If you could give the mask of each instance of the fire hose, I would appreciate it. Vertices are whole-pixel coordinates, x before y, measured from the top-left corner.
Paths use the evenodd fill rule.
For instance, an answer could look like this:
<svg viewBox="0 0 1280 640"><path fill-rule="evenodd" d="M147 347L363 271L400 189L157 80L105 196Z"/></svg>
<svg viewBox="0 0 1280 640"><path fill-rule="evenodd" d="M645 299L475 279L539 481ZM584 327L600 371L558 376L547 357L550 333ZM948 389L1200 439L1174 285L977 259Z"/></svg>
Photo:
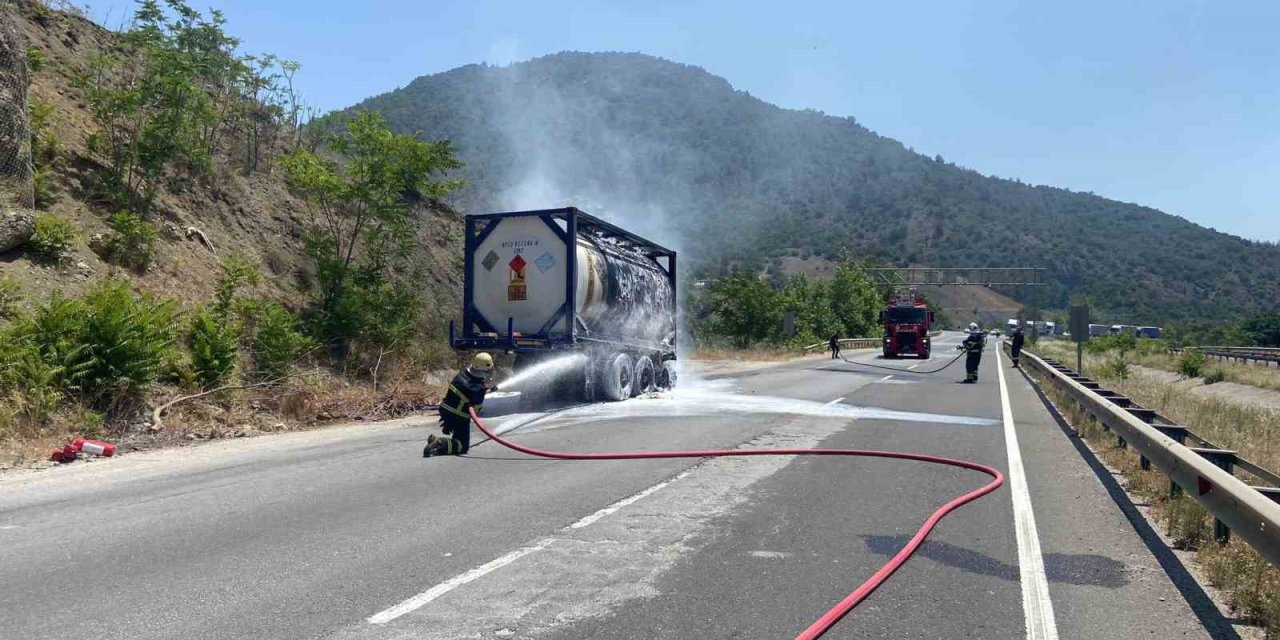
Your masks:
<svg viewBox="0 0 1280 640"><path fill-rule="evenodd" d="M850 360L841 355L840 357L845 363L903 373L920 374L932 374L937 373L947 368L953 364L962 356L967 355L962 352L937 369L922 371L914 370L906 368L892 367Z"/></svg>
<svg viewBox="0 0 1280 640"><path fill-rule="evenodd" d="M784 448L762 449L706 449L702 450L585 453L547 451L519 444L503 438L489 429L472 408L471 416L478 428L490 439L510 449L536 457L565 460L631 460L640 459L786 455L849 456L898 459L945 465L979 471L992 477L991 481L981 487L954 498L942 505L928 517L905 546L869 578L797 636L795 640L811 640L821 637L854 608L878 588L913 555L941 519L955 509L995 490L1004 483L1004 475L998 469L975 462L923 454L859 449L804 449Z"/></svg>

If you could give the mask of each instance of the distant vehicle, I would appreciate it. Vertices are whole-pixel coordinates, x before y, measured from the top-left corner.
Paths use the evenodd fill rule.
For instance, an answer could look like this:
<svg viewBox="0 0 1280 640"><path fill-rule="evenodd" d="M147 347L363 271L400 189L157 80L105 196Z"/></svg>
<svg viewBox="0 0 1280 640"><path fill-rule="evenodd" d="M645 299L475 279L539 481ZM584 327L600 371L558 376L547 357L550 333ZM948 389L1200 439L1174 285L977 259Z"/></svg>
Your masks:
<svg viewBox="0 0 1280 640"><path fill-rule="evenodd" d="M993 329L988 333L993 336L1001 336L1002 334L1001 330L997 329Z"/></svg>
<svg viewBox="0 0 1280 640"><path fill-rule="evenodd" d="M1089 337L1098 337L1110 335L1111 328L1106 325L1094 324L1089 324Z"/></svg>
<svg viewBox="0 0 1280 640"><path fill-rule="evenodd" d="M1059 330L1054 322L1044 322L1045 325L1043 333L1050 336L1059 334Z"/></svg>
<svg viewBox="0 0 1280 640"><path fill-rule="evenodd" d="M1159 339L1162 335L1162 327L1147 326L1137 328L1137 334L1139 338Z"/></svg>
<svg viewBox="0 0 1280 640"><path fill-rule="evenodd" d="M1005 327L1005 334L1012 334L1014 330L1018 327L1019 323L1016 318L1011 318L1007 320Z"/></svg>
<svg viewBox="0 0 1280 640"><path fill-rule="evenodd" d="M883 353L884 358L894 358L909 354L925 359L929 358L931 351L931 340L929 336L934 314L928 310L927 301L912 288L907 294L893 294L886 303L885 309L881 313L881 322L884 326Z"/></svg>

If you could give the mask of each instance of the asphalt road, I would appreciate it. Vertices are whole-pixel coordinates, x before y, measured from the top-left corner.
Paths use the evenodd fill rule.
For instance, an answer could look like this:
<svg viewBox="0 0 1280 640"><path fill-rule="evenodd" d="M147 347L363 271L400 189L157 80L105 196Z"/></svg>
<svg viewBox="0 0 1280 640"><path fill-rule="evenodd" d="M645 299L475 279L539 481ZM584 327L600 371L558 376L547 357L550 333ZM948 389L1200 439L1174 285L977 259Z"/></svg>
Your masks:
<svg viewBox="0 0 1280 640"><path fill-rule="evenodd" d="M0 478L0 639L337 638L792 638L886 561L938 505L986 481L975 472L901 461L794 457L579 462L534 460L486 442L464 458L421 459L428 418L223 442ZM813 358L715 380L691 381L675 394L551 413L494 418L492 423L532 447L585 451L751 447L851 447L921 452L984 462L1009 472L1009 429L1016 433L1030 508L1037 554L1015 532L1015 496L1008 485L947 517L914 559L827 636L841 638L1230 638L1234 635L1151 532L1113 497L1115 480L1095 468L1049 415L1027 382L989 347L976 385L959 385L964 363L928 375L951 358L958 333L939 338L931 362L879 360L873 352L850 352L851 363ZM1002 419L999 367L1003 365L1012 423ZM1027 612L1054 620L1047 630L1028 632ZM1045 599L1025 595L1038 576L1049 589Z"/></svg>

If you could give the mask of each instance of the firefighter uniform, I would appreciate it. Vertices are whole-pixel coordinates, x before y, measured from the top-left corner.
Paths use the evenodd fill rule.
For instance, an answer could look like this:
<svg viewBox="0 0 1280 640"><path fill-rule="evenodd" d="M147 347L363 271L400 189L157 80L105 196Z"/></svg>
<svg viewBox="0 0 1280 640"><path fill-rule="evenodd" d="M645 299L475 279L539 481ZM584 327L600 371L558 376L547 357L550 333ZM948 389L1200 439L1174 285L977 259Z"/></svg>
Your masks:
<svg viewBox="0 0 1280 640"><path fill-rule="evenodd" d="M469 451L471 425L470 408L480 411L487 391L486 381L488 370L492 368L492 359L487 360L488 369L481 364L481 360L478 356L476 364L458 373L451 382L444 398L439 405L439 414L444 437L431 435L423 452L424 457L439 455L462 455Z"/></svg>
<svg viewBox="0 0 1280 640"><path fill-rule="evenodd" d="M1025 339L1024 333L1021 327L1017 327L1012 335L1011 344L1011 352L1012 366L1016 368L1019 367L1019 361L1020 355Z"/></svg>
<svg viewBox="0 0 1280 640"><path fill-rule="evenodd" d="M966 376L963 382L970 383L975 383L978 379L978 370L986 340L985 334L979 331L969 334L960 346L966 353Z"/></svg>

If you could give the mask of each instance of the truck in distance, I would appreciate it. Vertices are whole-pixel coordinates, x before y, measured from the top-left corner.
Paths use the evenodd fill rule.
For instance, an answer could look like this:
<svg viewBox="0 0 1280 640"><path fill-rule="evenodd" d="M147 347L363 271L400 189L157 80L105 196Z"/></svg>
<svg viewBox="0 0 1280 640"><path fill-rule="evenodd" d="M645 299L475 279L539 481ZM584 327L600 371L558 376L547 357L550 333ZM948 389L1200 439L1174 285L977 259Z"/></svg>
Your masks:
<svg viewBox="0 0 1280 640"><path fill-rule="evenodd" d="M931 351L931 339L929 335L933 320L933 313L929 311L927 301L913 288L904 294L896 292L890 296L881 315L881 322L884 327L883 350L883 358L895 358L905 355L914 355L923 359L929 358Z"/></svg>

